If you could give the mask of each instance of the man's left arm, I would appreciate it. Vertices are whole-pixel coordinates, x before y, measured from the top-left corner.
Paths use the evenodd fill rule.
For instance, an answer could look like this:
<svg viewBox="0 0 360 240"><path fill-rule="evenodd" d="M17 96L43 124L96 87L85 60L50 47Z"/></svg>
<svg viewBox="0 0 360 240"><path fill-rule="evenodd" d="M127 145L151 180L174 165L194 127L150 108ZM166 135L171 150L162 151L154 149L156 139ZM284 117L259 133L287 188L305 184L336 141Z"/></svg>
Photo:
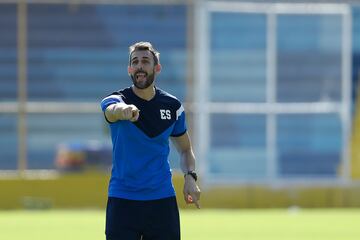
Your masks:
<svg viewBox="0 0 360 240"><path fill-rule="evenodd" d="M185 179L183 192L185 201L188 204L195 204L197 208L200 208L199 202L201 193L200 189L196 183L196 179L190 173L195 171L195 158L188 133L186 133L178 137L173 137L171 138L180 155L180 162L181 168L184 174Z"/></svg>

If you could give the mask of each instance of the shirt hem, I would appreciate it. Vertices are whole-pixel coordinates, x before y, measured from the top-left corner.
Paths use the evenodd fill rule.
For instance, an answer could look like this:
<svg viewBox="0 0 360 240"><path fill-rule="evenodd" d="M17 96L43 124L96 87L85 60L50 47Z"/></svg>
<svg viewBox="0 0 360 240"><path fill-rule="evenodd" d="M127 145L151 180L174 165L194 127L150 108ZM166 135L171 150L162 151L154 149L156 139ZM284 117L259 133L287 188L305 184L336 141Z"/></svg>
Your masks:
<svg viewBox="0 0 360 240"><path fill-rule="evenodd" d="M110 193L109 192L108 197L112 197L125 199L130 200L138 200L142 201L151 200L156 200L165 198L172 197L176 196L175 192L171 193L158 195L140 196L127 193L119 193L113 194L115 193Z"/></svg>

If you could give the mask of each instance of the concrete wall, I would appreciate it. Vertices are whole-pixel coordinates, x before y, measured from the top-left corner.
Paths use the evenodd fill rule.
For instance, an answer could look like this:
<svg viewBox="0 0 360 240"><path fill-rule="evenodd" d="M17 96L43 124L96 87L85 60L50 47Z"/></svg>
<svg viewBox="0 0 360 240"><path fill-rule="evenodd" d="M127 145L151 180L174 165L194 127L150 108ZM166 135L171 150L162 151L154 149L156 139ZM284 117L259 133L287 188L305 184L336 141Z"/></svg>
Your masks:
<svg viewBox="0 0 360 240"><path fill-rule="evenodd" d="M81 174L64 174L52 179L40 180L42 179L25 179L17 178L0 180L0 209L17 209L24 208L31 209L54 208L105 208L106 204L109 175L105 173L93 172ZM296 206L313 208L314 207L360 207L360 185L325 187L291 187L271 188L267 186L247 186L231 187L227 186L208 189L202 189L201 206L205 208L276 208ZM183 178L181 174L174 174L174 183L178 196L178 202L181 208L185 206L182 194Z"/></svg>

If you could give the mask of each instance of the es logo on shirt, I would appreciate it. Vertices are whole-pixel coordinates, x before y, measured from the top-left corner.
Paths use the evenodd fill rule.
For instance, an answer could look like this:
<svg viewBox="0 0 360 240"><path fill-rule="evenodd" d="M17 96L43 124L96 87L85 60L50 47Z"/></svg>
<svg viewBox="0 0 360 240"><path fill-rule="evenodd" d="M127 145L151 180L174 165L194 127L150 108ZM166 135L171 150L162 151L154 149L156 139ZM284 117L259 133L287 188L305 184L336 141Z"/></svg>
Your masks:
<svg viewBox="0 0 360 240"><path fill-rule="evenodd" d="M161 119L166 120L166 119L170 120L171 118L171 114L170 110L168 110L160 109L160 111Z"/></svg>

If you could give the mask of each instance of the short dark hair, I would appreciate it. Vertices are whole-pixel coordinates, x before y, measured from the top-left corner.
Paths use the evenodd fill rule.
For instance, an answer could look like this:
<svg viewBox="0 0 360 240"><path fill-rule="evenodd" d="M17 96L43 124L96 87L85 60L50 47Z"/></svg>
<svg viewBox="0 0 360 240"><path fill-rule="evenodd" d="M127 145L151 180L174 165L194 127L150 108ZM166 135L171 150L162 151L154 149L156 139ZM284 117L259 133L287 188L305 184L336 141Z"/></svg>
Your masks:
<svg viewBox="0 0 360 240"><path fill-rule="evenodd" d="M131 64L131 56L134 51L145 51L147 50L151 52L153 56L155 65L159 64L160 60L160 53L154 48L150 42L137 42L129 47L129 64Z"/></svg>

